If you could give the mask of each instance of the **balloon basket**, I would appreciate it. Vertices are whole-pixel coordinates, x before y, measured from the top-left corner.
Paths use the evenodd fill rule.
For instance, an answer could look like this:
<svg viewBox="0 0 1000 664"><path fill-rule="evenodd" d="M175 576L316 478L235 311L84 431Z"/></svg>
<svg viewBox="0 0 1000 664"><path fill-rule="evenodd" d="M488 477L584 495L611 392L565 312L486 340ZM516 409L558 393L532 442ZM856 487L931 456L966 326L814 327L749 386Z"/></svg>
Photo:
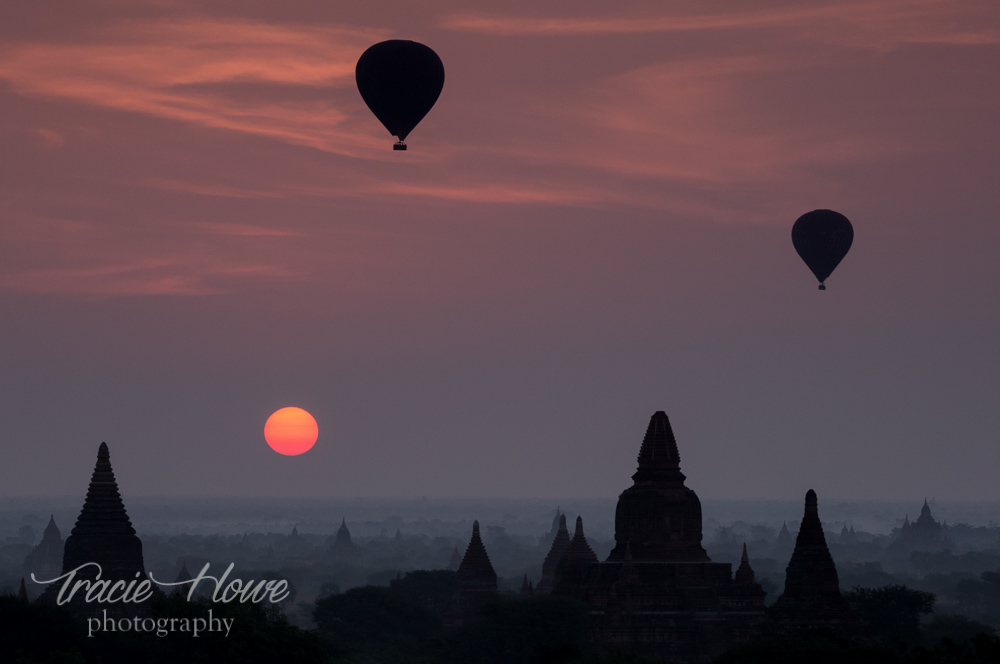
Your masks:
<svg viewBox="0 0 1000 664"><path fill-rule="evenodd" d="M393 150L396 151L403 151L407 150L407 146L404 142L401 141L397 142L393 145Z"/></svg>
<svg viewBox="0 0 1000 664"><path fill-rule="evenodd" d="M820 290L826 290L825 284L821 283L818 288Z"/></svg>

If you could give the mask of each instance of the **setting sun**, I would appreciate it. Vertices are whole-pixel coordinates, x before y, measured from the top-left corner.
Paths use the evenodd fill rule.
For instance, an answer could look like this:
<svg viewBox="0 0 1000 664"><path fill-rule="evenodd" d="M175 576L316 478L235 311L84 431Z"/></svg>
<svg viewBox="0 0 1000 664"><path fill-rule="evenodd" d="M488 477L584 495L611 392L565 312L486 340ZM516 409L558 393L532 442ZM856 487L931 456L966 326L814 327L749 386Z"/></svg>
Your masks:
<svg viewBox="0 0 1000 664"><path fill-rule="evenodd" d="M264 437L269 446L275 451L281 454L291 456L303 454L313 447L318 437L318 426L314 417L305 410L295 407L285 407L274 412L267 420L264 427Z"/></svg>

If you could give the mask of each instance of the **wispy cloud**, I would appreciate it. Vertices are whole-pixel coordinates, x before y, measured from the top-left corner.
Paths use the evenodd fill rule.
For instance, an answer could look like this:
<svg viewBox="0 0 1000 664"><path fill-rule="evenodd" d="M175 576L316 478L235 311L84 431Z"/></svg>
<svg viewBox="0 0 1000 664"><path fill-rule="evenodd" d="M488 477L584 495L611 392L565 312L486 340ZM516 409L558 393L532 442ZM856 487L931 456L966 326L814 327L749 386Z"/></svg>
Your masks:
<svg viewBox="0 0 1000 664"><path fill-rule="evenodd" d="M1000 42L995 3L990 0L957 3L946 0L873 0L868 2L791 4L763 9L697 14L655 14L631 16L529 18L473 13L447 15L440 24L447 29L501 36L585 36L727 30L794 29L800 36L846 45L869 48L888 48L908 43L943 43L961 45L995 44Z"/></svg>
<svg viewBox="0 0 1000 664"><path fill-rule="evenodd" d="M66 99L81 103L257 135L337 153L352 154L385 142L345 126L349 108L361 105L354 97L354 66L361 51L385 34L367 29L266 24L235 20L192 19L173 22L133 22L115 25L73 42L11 41L0 49L0 76L22 95Z"/></svg>

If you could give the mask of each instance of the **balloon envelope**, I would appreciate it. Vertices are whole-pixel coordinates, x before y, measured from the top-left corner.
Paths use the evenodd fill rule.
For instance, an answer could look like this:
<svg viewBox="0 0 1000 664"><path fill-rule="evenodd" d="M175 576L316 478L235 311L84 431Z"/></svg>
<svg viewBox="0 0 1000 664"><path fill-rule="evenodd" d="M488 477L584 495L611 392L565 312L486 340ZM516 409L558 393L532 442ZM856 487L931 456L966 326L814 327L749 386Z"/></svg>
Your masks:
<svg viewBox="0 0 1000 664"><path fill-rule="evenodd" d="M440 94L444 84L444 68L440 59L434 51L425 45L407 40L390 40L378 43L368 48L359 59L356 66L356 82L360 93L367 106L388 131L402 142L433 106Z"/></svg>
<svg viewBox="0 0 1000 664"><path fill-rule="evenodd" d="M814 210L799 217L792 229L792 242L798 254L820 282L820 289L825 289L823 283L847 254L853 242L853 228L849 220L843 215L831 210Z"/></svg>

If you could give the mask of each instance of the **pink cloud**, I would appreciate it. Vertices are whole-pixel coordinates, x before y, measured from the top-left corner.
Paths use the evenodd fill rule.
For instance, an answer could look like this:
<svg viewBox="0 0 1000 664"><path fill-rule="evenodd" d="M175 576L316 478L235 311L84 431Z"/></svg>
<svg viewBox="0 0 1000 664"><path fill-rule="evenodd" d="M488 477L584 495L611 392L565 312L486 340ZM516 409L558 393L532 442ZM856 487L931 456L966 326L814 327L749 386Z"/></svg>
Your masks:
<svg viewBox="0 0 1000 664"><path fill-rule="evenodd" d="M88 39L66 43L13 42L0 49L0 75L20 94L33 97L60 98L97 106L247 133L342 154L360 154L386 142L376 137L376 125L362 130L349 126L349 114L362 104L354 89L354 66L361 51L384 35L380 31L350 28L273 25L234 20L195 19L173 22L132 22L93 32ZM274 86L294 87L316 91L305 99L275 93ZM242 85L236 94L228 88Z"/></svg>
<svg viewBox="0 0 1000 664"><path fill-rule="evenodd" d="M972 3L957 3L946 0L878 0L869 2L792 4L759 10L693 14L655 14L636 16L525 18L472 13L447 15L441 22L443 28L500 36L586 36L726 30L784 29L803 37L843 46L882 49L909 43L944 43L960 45L994 44L1000 42L994 3L984 0ZM965 25L956 25L957 19L962 19Z"/></svg>

